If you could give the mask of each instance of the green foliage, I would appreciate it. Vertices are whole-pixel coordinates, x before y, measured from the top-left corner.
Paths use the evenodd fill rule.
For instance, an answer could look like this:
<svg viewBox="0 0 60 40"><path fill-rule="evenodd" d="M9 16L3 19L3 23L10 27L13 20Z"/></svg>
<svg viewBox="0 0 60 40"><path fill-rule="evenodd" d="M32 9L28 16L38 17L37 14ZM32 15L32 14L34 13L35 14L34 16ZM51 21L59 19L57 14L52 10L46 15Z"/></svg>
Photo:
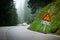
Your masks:
<svg viewBox="0 0 60 40"><path fill-rule="evenodd" d="M55 34L56 34L60 35L60 29L58 29Z"/></svg>
<svg viewBox="0 0 60 40"><path fill-rule="evenodd" d="M14 5L13 0L1 0L0 3L0 26L8 26L17 25L18 21L17 19L18 17L16 13L16 10Z"/></svg>
<svg viewBox="0 0 60 40"><path fill-rule="evenodd" d="M44 7L44 8L43 7L41 11L39 11L39 14L37 16L34 22L30 25L29 29L36 31L43 32L43 29L45 27L45 25L41 23L42 19L43 16L48 12L48 10L50 10L50 14L51 14L51 25L50 26L46 25L46 30L45 30L45 33L51 33L54 32L55 33L55 31L57 31L56 33L58 34L57 32L59 32L60 35L60 32L59 31L60 31L60 28L59 28L59 31L55 30L58 29L58 27L60 27L60 0L57 0L47 5L47 6Z"/></svg>

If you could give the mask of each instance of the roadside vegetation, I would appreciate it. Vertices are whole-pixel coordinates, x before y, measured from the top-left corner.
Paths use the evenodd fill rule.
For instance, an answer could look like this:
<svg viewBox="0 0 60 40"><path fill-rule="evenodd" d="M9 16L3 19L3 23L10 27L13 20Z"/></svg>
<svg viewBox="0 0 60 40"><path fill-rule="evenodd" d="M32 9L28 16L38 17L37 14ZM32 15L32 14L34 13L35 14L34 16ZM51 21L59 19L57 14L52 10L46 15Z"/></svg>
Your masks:
<svg viewBox="0 0 60 40"><path fill-rule="evenodd" d="M45 6L39 11L37 16L34 21L35 22L32 22L29 28L31 30L38 31L39 32L43 32L43 30L45 26L45 25L41 23L43 15L44 16L47 12L48 14L48 10L51 10L49 12L51 16L51 23L48 27L48 25L46 25L46 29L44 33L50 33L59 34L60 36L60 0L54 0L54 1Z"/></svg>

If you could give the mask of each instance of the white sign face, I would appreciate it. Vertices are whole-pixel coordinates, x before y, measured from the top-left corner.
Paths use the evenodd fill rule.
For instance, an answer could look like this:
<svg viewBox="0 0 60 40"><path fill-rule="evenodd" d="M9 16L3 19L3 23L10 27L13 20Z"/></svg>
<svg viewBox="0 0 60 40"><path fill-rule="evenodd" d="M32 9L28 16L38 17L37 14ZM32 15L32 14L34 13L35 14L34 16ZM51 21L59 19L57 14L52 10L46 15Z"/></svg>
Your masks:
<svg viewBox="0 0 60 40"><path fill-rule="evenodd" d="M47 21L42 20L42 24L49 25L52 23Z"/></svg>

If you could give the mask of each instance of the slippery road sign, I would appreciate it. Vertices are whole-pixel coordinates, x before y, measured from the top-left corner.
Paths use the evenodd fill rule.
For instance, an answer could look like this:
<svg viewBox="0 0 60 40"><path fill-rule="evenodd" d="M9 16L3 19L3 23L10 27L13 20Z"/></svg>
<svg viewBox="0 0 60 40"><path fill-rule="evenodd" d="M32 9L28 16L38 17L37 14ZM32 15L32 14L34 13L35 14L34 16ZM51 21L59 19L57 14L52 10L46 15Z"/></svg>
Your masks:
<svg viewBox="0 0 60 40"><path fill-rule="evenodd" d="M46 25L50 25L51 22L50 13L48 13L44 15L42 19L42 24L44 24L45 25L43 31L44 32L45 32L46 26Z"/></svg>
<svg viewBox="0 0 60 40"><path fill-rule="evenodd" d="M47 13L47 14L43 16L42 20L49 22L51 22L50 13Z"/></svg>

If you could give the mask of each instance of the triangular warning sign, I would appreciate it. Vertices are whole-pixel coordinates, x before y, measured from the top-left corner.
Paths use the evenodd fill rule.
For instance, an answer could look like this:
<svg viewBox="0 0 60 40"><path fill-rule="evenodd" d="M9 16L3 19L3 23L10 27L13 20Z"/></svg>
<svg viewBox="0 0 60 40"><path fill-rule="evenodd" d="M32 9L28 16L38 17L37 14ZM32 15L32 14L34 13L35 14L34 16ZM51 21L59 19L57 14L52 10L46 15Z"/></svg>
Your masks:
<svg viewBox="0 0 60 40"><path fill-rule="evenodd" d="M51 21L50 13L48 13L44 15L42 19L43 20L48 22L52 22Z"/></svg>

